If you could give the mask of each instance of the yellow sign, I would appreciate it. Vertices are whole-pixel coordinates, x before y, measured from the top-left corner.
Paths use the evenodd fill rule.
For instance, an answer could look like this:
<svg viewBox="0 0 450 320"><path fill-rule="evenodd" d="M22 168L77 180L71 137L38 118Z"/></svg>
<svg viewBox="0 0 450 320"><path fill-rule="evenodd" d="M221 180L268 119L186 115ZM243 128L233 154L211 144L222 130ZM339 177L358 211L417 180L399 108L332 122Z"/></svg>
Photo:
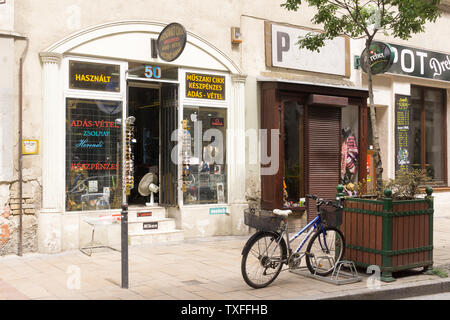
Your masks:
<svg viewBox="0 0 450 320"><path fill-rule="evenodd" d="M220 100L225 100L225 76L220 76L204 74L186 73L186 97L189 98L205 99Z"/></svg>
<svg viewBox="0 0 450 320"><path fill-rule="evenodd" d="M23 140L22 143L22 154L38 154L39 152L39 140Z"/></svg>
<svg viewBox="0 0 450 320"><path fill-rule="evenodd" d="M106 76L102 74L101 75L79 74L75 74L75 80L78 81L92 82L109 83L111 78L111 76Z"/></svg>

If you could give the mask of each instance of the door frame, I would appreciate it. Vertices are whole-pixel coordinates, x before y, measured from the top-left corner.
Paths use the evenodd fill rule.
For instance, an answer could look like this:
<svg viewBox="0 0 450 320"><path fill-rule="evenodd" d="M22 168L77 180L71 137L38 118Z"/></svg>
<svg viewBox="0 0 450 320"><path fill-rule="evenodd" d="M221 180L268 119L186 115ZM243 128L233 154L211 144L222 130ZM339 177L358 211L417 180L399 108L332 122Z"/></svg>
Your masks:
<svg viewBox="0 0 450 320"><path fill-rule="evenodd" d="M161 83L157 82L141 81L137 79L127 79L126 86L126 93L125 113L125 120L129 115L129 89L131 88L158 89L158 97L160 105L158 115L159 128L158 137L158 185L160 184L161 178L161 169L160 171L161 163L161 102ZM122 135L123 155L122 160L124 165L125 161L125 145L126 132L127 131L123 130ZM123 189L123 201L128 203L125 192ZM123 181L125 181L125 173L123 169ZM158 195L158 200L159 198L159 193ZM159 204L159 199L158 201L158 206ZM135 185L136 187L136 180Z"/></svg>

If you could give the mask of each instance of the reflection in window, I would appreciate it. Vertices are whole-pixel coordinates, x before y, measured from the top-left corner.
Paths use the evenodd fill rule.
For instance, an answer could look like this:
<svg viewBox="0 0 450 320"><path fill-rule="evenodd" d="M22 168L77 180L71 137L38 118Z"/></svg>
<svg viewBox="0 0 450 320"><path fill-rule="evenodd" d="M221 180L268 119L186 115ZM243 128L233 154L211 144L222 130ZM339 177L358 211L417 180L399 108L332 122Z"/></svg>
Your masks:
<svg viewBox="0 0 450 320"><path fill-rule="evenodd" d="M443 157L445 148L443 136L447 133L444 130L445 111L444 96L444 90L438 89L412 86L411 90L412 102L412 117L413 119L411 127L413 140L413 146L411 151L413 158L412 168L425 170L428 176L432 179L435 184L445 184L444 167L444 161Z"/></svg>
<svg viewBox="0 0 450 320"><path fill-rule="evenodd" d="M226 130L227 122L226 109L220 108L185 107L183 114L183 144L182 149L183 173L183 200L185 204L226 203L227 199L226 169Z"/></svg>
<svg viewBox="0 0 450 320"><path fill-rule="evenodd" d="M299 202L301 198L305 196L304 187L304 163L303 165L304 139L303 135L304 129L304 107L296 102L294 101L286 101L284 104L284 142L285 184L286 188L285 199L285 206L291 206Z"/></svg>
<svg viewBox="0 0 450 320"><path fill-rule="evenodd" d="M122 200L121 157L121 131L122 103L118 101L109 101L67 98L66 103L67 118L66 123L66 211L94 210L120 208Z"/></svg>

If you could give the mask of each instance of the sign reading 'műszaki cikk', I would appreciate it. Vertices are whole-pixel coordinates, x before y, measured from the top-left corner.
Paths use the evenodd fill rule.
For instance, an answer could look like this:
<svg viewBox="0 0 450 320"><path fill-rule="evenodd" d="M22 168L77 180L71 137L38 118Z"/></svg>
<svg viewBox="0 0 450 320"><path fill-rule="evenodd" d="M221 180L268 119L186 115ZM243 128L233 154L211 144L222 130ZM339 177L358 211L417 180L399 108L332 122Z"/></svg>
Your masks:
<svg viewBox="0 0 450 320"><path fill-rule="evenodd" d="M179 57L183 51L186 45L187 35L184 27L177 23L171 23L164 28L161 32L157 40L157 46L160 58L166 61L172 61Z"/></svg>
<svg viewBox="0 0 450 320"><path fill-rule="evenodd" d="M208 74L186 73L186 98L206 99L217 100L225 100L225 76L212 75Z"/></svg>
<svg viewBox="0 0 450 320"><path fill-rule="evenodd" d="M120 90L120 65L105 64L77 61L71 60L69 63L69 89L76 89L104 91L119 92Z"/></svg>

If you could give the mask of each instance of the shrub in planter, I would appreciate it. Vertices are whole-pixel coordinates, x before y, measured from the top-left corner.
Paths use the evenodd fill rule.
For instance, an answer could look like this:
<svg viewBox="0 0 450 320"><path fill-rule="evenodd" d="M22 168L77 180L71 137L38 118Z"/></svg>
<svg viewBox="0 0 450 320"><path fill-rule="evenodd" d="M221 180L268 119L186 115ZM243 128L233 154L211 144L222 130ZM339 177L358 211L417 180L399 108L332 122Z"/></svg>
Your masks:
<svg viewBox="0 0 450 320"><path fill-rule="evenodd" d="M344 208L341 229L346 239L346 251L344 259L354 261L359 267L367 267L371 265L376 265L380 268L382 281L393 281L392 272L420 267L427 269L433 265L433 206L432 187L426 187L426 197L419 197L419 186L428 179L421 172L402 173L398 173L396 179L385 182L385 188L382 194L370 196L359 193L359 197L343 197L343 186L338 186L338 195L343 200Z"/></svg>

